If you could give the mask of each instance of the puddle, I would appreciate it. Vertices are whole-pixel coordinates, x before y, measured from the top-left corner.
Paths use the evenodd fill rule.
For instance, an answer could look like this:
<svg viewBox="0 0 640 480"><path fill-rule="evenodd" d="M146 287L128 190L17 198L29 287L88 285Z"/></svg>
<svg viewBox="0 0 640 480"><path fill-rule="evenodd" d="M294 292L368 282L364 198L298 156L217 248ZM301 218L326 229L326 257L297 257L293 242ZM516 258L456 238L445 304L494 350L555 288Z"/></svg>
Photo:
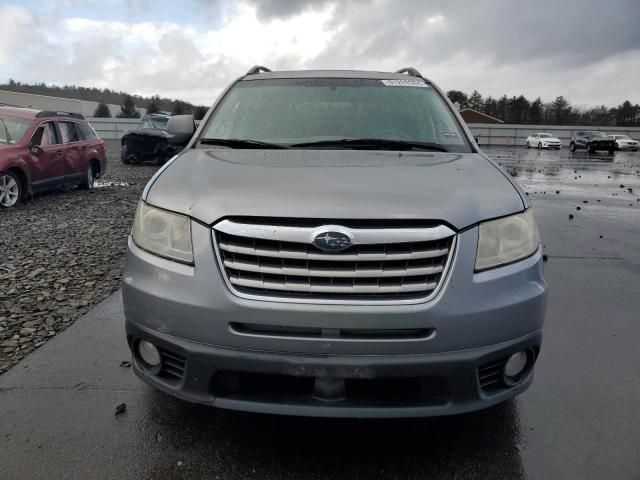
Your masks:
<svg viewBox="0 0 640 480"><path fill-rule="evenodd" d="M484 150L505 169L525 191L531 195L563 195L626 200L635 203L640 194L640 154L631 152L617 152L613 155L588 155L582 152L572 153L567 149L556 151L542 151L513 147L488 147Z"/></svg>

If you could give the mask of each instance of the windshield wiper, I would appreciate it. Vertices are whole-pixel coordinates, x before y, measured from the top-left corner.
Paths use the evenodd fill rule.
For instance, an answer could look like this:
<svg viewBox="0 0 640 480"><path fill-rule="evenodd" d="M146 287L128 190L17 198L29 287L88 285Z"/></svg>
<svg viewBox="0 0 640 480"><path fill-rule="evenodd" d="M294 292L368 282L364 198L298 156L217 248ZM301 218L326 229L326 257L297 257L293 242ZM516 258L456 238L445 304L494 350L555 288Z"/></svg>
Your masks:
<svg viewBox="0 0 640 480"><path fill-rule="evenodd" d="M264 142L256 140L242 139L205 138L201 138L198 143L205 145L216 145L227 146L231 148L261 149L284 149L289 148L287 145Z"/></svg>
<svg viewBox="0 0 640 480"><path fill-rule="evenodd" d="M436 143L406 140L393 140L387 139L365 138L350 139L346 138L345 139L329 140L291 144L290 147L294 148L317 147L341 147L359 149L379 149L402 150L422 150L431 151L448 152L448 148Z"/></svg>

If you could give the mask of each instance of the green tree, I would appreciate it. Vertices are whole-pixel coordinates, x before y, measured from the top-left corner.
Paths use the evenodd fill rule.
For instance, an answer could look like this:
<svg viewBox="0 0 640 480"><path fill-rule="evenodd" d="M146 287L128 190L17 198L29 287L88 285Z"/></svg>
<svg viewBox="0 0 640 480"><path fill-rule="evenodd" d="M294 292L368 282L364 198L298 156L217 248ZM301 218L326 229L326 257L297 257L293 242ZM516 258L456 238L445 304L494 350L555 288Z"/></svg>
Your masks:
<svg viewBox="0 0 640 480"><path fill-rule="evenodd" d="M111 118L112 116L110 110L108 106L105 102L101 101L98 105L94 112L93 116L99 118Z"/></svg>
<svg viewBox="0 0 640 480"><path fill-rule="evenodd" d="M512 98L509 102L509 118L511 123L523 124L527 123L529 113L530 103L522 94L520 96Z"/></svg>
<svg viewBox="0 0 640 480"><path fill-rule="evenodd" d="M178 100L174 100L171 114L174 115L179 115L186 114L188 110L188 106L185 102Z"/></svg>
<svg viewBox="0 0 640 480"><path fill-rule="evenodd" d="M473 109L477 111L482 111L483 106L484 104L482 95L476 90L474 90L468 100L469 108Z"/></svg>
<svg viewBox="0 0 640 480"><path fill-rule="evenodd" d="M640 120L640 106L631 104L632 103L627 100L616 108L612 109L615 120L616 126L629 126L637 124Z"/></svg>
<svg viewBox="0 0 640 480"><path fill-rule="evenodd" d="M208 108L203 106L199 106L195 108L193 112L195 121L196 120L202 120L206 114L208 110Z"/></svg>
<svg viewBox="0 0 640 480"><path fill-rule="evenodd" d="M558 96L551 104L551 118L554 124L561 125L565 123L568 119L570 117L572 108L567 99L562 96Z"/></svg>
<svg viewBox="0 0 640 480"><path fill-rule="evenodd" d="M497 116L497 102L493 97L489 96L487 96L483 103L482 112L488 115L495 117Z"/></svg>
<svg viewBox="0 0 640 480"><path fill-rule="evenodd" d="M543 103L540 97L539 97L531 103L529 110L528 122L532 124L541 124L543 117Z"/></svg>
<svg viewBox="0 0 640 480"><path fill-rule="evenodd" d="M497 102L496 114L497 118L498 118L506 123L510 123L509 114L509 100L507 96L503 95Z"/></svg>
<svg viewBox="0 0 640 480"><path fill-rule="evenodd" d="M457 102L460 106L460 109L468 108L468 99L467 95L463 92L458 90L451 90L446 93L448 97L453 103Z"/></svg>
<svg viewBox="0 0 640 480"><path fill-rule="evenodd" d="M152 96L150 100L146 107L146 113L149 114L156 113L160 113L160 97L158 96Z"/></svg>
<svg viewBox="0 0 640 480"><path fill-rule="evenodd" d="M121 106L121 111L117 115L118 118L140 118L140 113L136 109L133 99L130 95L125 95L123 103Z"/></svg>

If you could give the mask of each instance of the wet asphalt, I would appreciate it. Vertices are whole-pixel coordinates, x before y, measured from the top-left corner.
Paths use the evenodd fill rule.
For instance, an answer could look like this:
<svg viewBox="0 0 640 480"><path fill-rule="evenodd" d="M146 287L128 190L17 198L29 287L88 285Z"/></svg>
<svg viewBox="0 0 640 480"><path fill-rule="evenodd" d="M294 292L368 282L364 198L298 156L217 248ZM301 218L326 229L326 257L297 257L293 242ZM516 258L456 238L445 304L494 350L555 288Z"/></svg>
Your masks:
<svg viewBox="0 0 640 480"><path fill-rule="evenodd" d="M544 267L550 290L544 342L533 386L516 400L488 410L454 417L395 420L325 420L237 413L186 404L141 384L121 362L130 358L124 339L121 300L119 291L0 378L0 479L63 478L110 478L167 479L180 478L255 479L467 479L635 479L640 478L640 245L640 154L590 155L513 148L486 149L515 177L532 199L548 259ZM125 402L127 411L115 417L114 407Z"/></svg>

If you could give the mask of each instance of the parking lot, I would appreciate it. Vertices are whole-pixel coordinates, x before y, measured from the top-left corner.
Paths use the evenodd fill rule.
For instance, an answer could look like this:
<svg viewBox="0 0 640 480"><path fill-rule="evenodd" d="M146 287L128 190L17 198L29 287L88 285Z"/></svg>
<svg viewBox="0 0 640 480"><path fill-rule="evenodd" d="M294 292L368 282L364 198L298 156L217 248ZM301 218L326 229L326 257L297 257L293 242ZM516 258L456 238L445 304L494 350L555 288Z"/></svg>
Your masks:
<svg viewBox="0 0 640 480"><path fill-rule="evenodd" d="M548 260L544 267L550 290L545 337L533 387L514 401L482 412L453 417L400 421L326 420L242 414L186 404L144 386L120 363L130 358L125 341L119 283L126 237L139 194L156 167L120 165L117 144L110 143L110 170L93 193L71 191L42 195L9 212L1 212L0 247L10 254L0 260L0 478L119 478L405 478L637 478L640 473L640 384L637 373L640 368L637 287L640 271L640 153L589 155L582 152L528 150L522 147L490 147L485 150L513 176L532 199ZM125 402L127 411L115 417L114 406Z"/></svg>

